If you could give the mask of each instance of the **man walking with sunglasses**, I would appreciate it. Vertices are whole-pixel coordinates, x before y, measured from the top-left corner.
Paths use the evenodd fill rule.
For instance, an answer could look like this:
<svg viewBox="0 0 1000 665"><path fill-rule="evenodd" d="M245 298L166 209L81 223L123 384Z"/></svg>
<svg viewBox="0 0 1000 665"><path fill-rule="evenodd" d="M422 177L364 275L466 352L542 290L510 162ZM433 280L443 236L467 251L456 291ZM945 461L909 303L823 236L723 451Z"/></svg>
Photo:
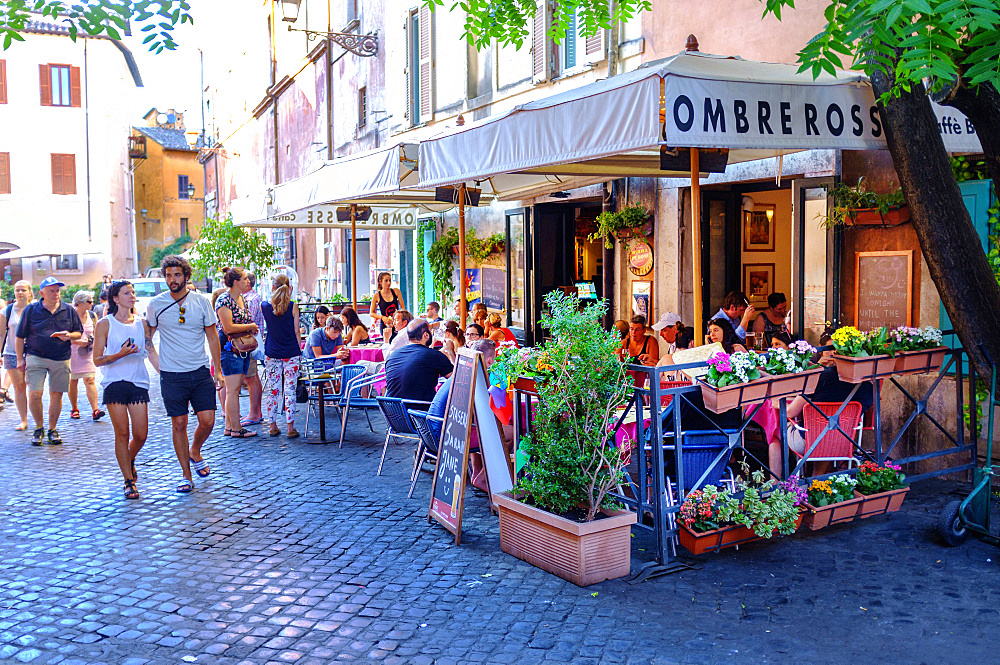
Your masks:
<svg viewBox="0 0 1000 665"><path fill-rule="evenodd" d="M153 297L147 307L148 334L145 343L151 349L153 332L160 330L159 354L161 394L167 414L171 417L173 444L184 476L177 486L177 492L190 492L194 486L191 468L201 477L207 477L211 471L200 450L214 427L216 404L216 389L222 381L219 338L215 328L216 316L207 297L187 288L192 272L188 261L176 255L167 255L161 262L162 273L169 290ZM189 445L187 428L189 406L195 413L198 423ZM204 350L207 341L215 378L209 372L209 357Z"/></svg>

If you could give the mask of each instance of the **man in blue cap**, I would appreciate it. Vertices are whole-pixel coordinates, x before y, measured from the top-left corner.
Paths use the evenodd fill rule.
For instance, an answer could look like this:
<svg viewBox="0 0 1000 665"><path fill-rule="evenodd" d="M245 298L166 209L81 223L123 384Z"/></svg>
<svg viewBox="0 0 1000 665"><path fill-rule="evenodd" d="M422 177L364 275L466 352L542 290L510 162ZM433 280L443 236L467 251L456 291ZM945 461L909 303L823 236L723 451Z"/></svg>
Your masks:
<svg viewBox="0 0 1000 665"><path fill-rule="evenodd" d="M81 338L83 331L82 324L74 307L60 300L60 290L65 284L54 277L50 276L42 280L40 286L41 300L28 305L24 310L16 334L15 348L17 357L17 367L25 373L28 395L28 407L35 424L31 445L41 445L46 434L42 417L42 394L45 380L48 376L50 397L47 442L56 445L63 443L56 426L62 405L62 396L69 388L71 341Z"/></svg>

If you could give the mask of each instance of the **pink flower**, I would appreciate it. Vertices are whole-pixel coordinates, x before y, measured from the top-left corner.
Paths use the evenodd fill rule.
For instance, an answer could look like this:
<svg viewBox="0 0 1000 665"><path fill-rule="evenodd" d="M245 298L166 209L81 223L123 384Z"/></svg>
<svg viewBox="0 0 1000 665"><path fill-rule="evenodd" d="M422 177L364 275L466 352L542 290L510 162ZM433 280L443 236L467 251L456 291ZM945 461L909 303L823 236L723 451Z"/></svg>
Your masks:
<svg viewBox="0 0 1000 665"><path fill-rule="evenodd" d="M707 362L710 366L715 368L719 372L732 372L732 367L729 355L723 352L718 352L710 357Z"/></svg>

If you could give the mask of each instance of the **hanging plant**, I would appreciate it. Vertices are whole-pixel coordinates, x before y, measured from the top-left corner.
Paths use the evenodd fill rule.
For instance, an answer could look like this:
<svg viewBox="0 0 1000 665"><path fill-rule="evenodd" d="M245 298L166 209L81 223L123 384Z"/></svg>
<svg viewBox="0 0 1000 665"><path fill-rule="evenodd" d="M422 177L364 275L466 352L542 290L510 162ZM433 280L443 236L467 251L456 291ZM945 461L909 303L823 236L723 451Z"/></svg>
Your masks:
<svg viewBox="0 0 1000 665"><path fill-rule="evenodd" d="M452 247L458 245L459 239L457 227L450 228L429 247L426 254L426 258L432 273L435 286L441 296L442 306L450 299L455 287L453 279Z"/></svg>
<svg viewBox="0 0 1000 665"><path fill-rule="evenodd" d="M897 225L909 220L909 211L901 188L888 194L878 194L869 190L863 176L854 186L839 182L832 190L833 203L829 216L820 216L820 227L826 229L841 226L869 223L880 223L884 225Z"/></svg>
<svg viewBox="0 0 1000 665"><path fill-rule="evenodd" d="M597 228L595 232L591 233L587 238L591 241L603 239L606 248L611 249L613 245L611 237L616 236L622 239L643 237L643 228L650 219L650 212L638 203L626 206L617 212L606 211L599 214L595 220Z"/></svg>

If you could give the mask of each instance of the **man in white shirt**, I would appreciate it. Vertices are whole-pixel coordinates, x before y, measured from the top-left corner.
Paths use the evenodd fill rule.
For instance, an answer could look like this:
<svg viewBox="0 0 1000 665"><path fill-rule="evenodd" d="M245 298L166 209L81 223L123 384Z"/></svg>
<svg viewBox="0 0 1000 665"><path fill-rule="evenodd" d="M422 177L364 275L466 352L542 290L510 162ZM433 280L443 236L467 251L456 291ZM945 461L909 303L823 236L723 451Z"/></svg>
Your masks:
<svg viewBox="0 0 1000 665"><path fill-rule="evenodd" d="M657 322L651 326L668 345L666 352L660 354L660 364L671 364L665 357L673 354L676 350L676 344L675 344L677 332L676 324L681 321L680 316L672 312L667 312L662 315ZM667 362L662 361L667 360Z"/></svg>
<svg viewBox="0 0 1000 665"><path fill-rule="evenodd" d="M221 352L215 314L208 299L199 293L186 289L192 273L189 263L180 256L167 255L161 263L162 273L169 289L152 298L147 308L148 335L146 342L147 349L152 347L152 335L158 329L160 334L159 356L161 394L167 415L171 417L174 448L184 477L177 487L177 492L190 492L193 488L192 467L203 478L211 473L208 463L201 455L201 447L214 427L216 404L216 390L222 383ZM189 406L195 413L198 423L189 447L187 428ZM214 382L209 370L209 356L205 351L206 339L214 369Z"/></svg>

